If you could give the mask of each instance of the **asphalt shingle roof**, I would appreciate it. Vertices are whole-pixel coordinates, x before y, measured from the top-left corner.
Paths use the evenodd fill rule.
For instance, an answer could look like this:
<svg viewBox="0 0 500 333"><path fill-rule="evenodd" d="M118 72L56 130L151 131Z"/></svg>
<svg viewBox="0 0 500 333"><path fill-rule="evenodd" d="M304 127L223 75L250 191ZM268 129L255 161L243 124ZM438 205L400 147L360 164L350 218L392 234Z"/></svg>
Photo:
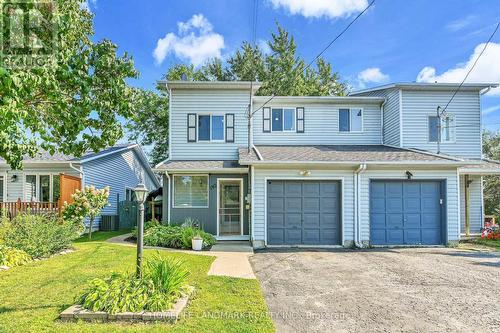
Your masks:
<svg viewBox="0 0 500 333"><path fill-rule="evenodd" d="M397 148L381 145L316 145L274 146L267 145L261 146L255 146L264 161L273 162L301 161L299 162L354 162L358 163L379 161L386 162L411 161L421 162L430 161L450 161L454 162L460 160L447 156L438 156L434 154L412 150ZM249 154L247 148L240 148L239 151L240 164L249 164L260 160L258 155L254 148Z"/></svg>

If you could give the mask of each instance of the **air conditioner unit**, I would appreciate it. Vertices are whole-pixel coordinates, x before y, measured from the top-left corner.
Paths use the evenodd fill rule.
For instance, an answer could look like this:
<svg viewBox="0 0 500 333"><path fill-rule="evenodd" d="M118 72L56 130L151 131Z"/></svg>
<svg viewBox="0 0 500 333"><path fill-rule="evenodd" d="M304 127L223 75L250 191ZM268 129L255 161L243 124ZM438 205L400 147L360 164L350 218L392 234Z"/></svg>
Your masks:
<svg viewBox="0 0 500 333"><path fill-rule="evenodd" d="M114 231L119 230L119 216L117 215L102 215L101 225L100 226L100 230L105 231Z"/></svg>

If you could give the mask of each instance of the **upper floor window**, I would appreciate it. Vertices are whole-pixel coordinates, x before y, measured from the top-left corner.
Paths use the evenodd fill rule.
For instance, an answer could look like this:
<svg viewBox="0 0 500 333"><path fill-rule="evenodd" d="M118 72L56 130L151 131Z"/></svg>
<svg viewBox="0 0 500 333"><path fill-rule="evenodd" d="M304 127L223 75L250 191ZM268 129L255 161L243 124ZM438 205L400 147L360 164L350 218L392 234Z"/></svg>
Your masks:
<svg viewBox="0 0 500 333"><path fill-rule="evenodd" d="M295 131L296 120L295 119L296 115L295 112L296 112L295 108L272 108L272 132L289 131Z"/></svg>
<svg viewBox="0 0 500 333"><path fill-rule="evenodd" d="M229 114L221 115L213 114L187 114L187 141L190 142L202 141L221 142L234 142L235 114Z"/></svg>
<svg viewBox="0 0 500 333"><path fill-rule="evenodd" d="M438 142L440 138L440 142L450 142L454 141L454 121L453 116L441 117L441 122L439 125L439 118L436 116L428 116L428 138L429 142Z"/></svg>
<svg viewBox="0 0 500 333"><path fill-rule="evenodd" d="M363 110L359 108L351 108L349 109L339 109L339 132L363 132Z"/></svg>
<svg viewBox="0 0 500 333"><path fill-rule="evenodd" d="M224 115L198 115L198 141L224 141Z"/></svg>

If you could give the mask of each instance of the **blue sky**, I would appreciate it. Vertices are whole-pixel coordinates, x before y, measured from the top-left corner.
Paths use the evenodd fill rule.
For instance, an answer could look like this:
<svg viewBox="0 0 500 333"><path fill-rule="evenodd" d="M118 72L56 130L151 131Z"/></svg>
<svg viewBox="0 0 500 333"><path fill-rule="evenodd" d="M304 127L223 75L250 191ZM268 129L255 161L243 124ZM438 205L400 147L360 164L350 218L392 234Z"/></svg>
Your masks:
<svg viewBox="0 0 500 333"><path fill-rule="evenodd" d="M391 82L405 81L458 82L462 80L466 72L500 19L500 1L496 0L419 0L411 1L377 0L374 6L352 26L350 30L323 55L353 88L371 87ZM182 1L148 0L89 0L89 8L95 15L95 25L96 39L108 38L120 46L120 52L127 51L133 58L142 76L131 84L148 89L154 89L155 81L161 78L170 65L181 62L199 64L209 57L218 56L226 58L235 52L243 41L252 40L252 24L253 0L186 0ZM325 0L321 1L283 0L258 0L257 41L266 41L274 30L276 21L293 34L298 46L298 53L308 62L367 5L368 0ZM500 82L500 30L494 38L471 75L469 82ZM500 130L500 88L492 91L482 98L483 118L486 129Z"/></svg>

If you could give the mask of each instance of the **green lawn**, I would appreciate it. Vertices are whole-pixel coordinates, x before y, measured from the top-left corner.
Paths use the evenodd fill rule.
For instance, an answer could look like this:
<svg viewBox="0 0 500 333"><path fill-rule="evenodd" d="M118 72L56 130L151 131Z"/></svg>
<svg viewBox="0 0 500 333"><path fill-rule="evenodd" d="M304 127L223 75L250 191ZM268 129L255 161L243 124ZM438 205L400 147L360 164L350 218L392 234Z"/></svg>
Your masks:
<svg viewBox="0 0 500 333"><path fill-rule="evenodd" d="M94 242L101 242L110 238L131 232L131 230L119 230L117 231L101 231L93 232L91 241ZM84 234L79 238L74 242L76 243L89 242L88 235L89 234Z"/></svg>
<svg viewBox="0 0 500 333"><path fill-rule="evenodd" d="M477 238L473 240L471 240L471 243L481 245L495 248L496 251L500 251L500 240L491 240L485 239Z"/></svg>
<svg viewBox="0 0 500 333"><path fill-rule="evenodd" d="M191 273L190 284L196 287L196 292L184 313L184 317L175 324L83 323L63 323L58 320L59 313L73 303L76 296L80 294L89 280L95 277L106 277L113 271L134 271L135 248L97 241L97 236L102 240L117 234L103 233L96 233L96 238L91 242L81 241L75 245L76 251L69 254L31 263L27 265L0 272L0 332L166 332L273 332L274 327L267 310L258 281L225 277L206 276L214 257L162 251L161 255L175 257L184 260ZM146 257L157 252L152 250L145 250Z"/></svg>

